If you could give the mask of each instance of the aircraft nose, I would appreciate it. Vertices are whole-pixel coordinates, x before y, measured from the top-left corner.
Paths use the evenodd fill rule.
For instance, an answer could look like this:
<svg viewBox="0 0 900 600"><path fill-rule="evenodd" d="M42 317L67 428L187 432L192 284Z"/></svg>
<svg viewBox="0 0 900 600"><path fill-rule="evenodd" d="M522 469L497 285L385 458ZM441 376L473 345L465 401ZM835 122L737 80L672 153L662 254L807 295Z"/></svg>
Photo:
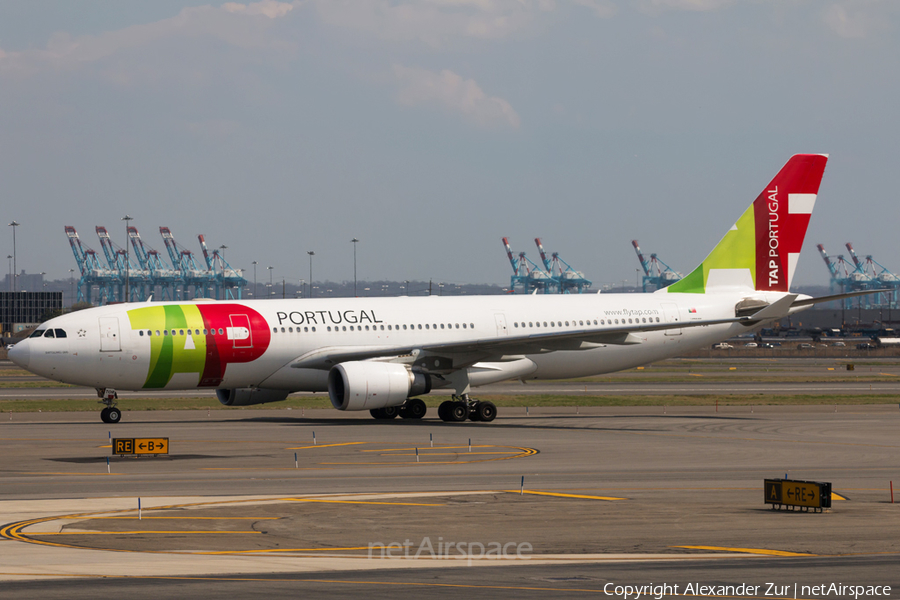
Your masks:
<svg viewBox="0 0 900 600"><path fill-rule="evenodd" d="M12 362L21 367L27 369L30 361L30 345L27 341L23 340L14 345L8 352L8 357Z"/></svg>

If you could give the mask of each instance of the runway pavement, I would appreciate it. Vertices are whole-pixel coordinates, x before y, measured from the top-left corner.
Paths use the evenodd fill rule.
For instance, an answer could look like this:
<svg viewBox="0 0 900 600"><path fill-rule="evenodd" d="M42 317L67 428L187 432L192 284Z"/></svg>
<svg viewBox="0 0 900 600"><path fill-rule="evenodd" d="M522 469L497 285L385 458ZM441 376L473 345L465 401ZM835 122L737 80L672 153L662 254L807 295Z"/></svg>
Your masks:
<svg viewBox="0 0 900 600"><path fill-rule="evenodd" d="M0 420L0 573L4 591L14 598L144 597L236 597L320 594L339 597L615 597L616 585L670 584L661 596L785 598L802 597L853 597L847 594L803 593L803 586L826 584L892 586L891 598L900 586L900 505L891 503L890 482L900 483L900 410L896 404L843 407L726 407L715 413L710 407L628 408L552 409L527 415L510 409L492 423L447 424L437 420L377 422L365 416L316 410L297 412L259 410L130 412L119 426L102 425L93 413L15 413L12 421ZM836 495L831 511L818 514L770 510L763 502L763 478L784 477L831 482ZM168 437L169 455L156 457L111 457L110 437ZM762 586L748 594L731 588L687 589L689 583L707 586L748 584Z"/></svg>

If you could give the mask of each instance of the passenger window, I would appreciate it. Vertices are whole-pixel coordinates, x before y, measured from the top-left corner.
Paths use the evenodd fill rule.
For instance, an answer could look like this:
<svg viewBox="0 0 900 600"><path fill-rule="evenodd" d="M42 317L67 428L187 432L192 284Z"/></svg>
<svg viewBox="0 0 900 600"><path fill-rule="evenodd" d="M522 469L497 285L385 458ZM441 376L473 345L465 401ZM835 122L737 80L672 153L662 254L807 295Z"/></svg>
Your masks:
<svg viewBox="0 0 900 600"><path fill-rule="evenodd" d="M163 334L164 336L168 336L168 330L163 330Z"/></svg>
<svg viewBox="0 0 900 600"><path fill-rule="evenodd" d="M519 326L518 322L515 322L514 325L515 328L518 328Z"/></svg>
<svg viewBox="0 0 900 600"><path fill-rule="evenodd" d="M464 322L462 325L463 329L466 329L467 327L467 326Z"/></svg>
<svg viewBox="0 0 900 600"><path fill-rule="evenodd" d="M352 324L350 327L350 331L354 331L354 327Z"/></svg>
<svg viewBox="0 0 900 600"><path fill-rule="evenodd" d="M566 328L567 327L569 326L569 322L567 320L565 323Z"/></svg>
<svg viewBox="0 0 900 600"><path fill-rule="evenodd" d="M441 329L444 329L445 327L443 323L440 326Z"/></svg>
<svg viewBox="0 0 900 600"><path fill-rule="evenodd" d="M342 326L342 330L345 331L347 331L347 327L346 326Z"/></svg>
<svg viewBox="0 0 900 600"><path fill-rule="evenodd" d="M156 336L159 336L160 335L160 331L158 330L156 330Z"/></svg>
<svg viewBox="0 0 900 600"><path fill-rule="evenodd" d="M594 325L597 325L597 320L595 318L594 322Z"/></svg>
<svg viewBox="0 0 900 600"><path fill-rule="evenodd" d="M316 329L313 325L312 330L313 333L314 331L315 333Z"/></svg>
<svg viewBox="0 0 900 600"><path fill-rule="evenodd" d="M277 327L273 327L273 332L275 333L279 332L278 331ZM215 334L215 332L213 329L213 334Z"/></svg>
<svg viewBox="0 0 900 600"><path fill-rule="evenodd" d="M331 326L328 326L327 329L328 332L332 331L331 330Z"/></svg>
<svg viewBox="0 0 900 600"><path fill-rule="evenodd" d="M422 329L422 324L418 324L418 329L422 330L420 329Z"/></svg>
<svg viewBox="0 0 900 600"><path fill-rule="evenodd" d="M224 335L224 330L221 328L218 329L218 334L220 335Z"/></svg>
<svg viewBox="0 0 900 600"><path fill-rule="evenodd" d="M139 333L139 335L143 337L144 335L144 334L143 330L140 330Z"/></svg>
<svg viewBox="0 0 900 600"><path fill-rule="evenodd" d="M289 327L288 330L289 332L293 333L293 327Z"/></svg>
<svg viewBox="0 0 900 600"><path fill-rule="evenodd" d="M427 323L425 326L426 329L429 329L429 325Z"/></svg>
<svg viewBox="0 0 900 600"><path fill-rule="evenodd" d="M472 323L470 323L470 328L473 329L474 329L474 324Z"/></svg>

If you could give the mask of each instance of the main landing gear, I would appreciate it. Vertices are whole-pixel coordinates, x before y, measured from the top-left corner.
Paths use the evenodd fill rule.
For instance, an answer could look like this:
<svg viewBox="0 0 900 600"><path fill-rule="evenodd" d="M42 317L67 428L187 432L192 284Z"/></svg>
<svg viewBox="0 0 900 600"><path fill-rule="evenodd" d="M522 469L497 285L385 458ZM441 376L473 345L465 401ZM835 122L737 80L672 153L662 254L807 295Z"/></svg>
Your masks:
<svg viewBox="0 0 900 600"><path fill-rule="evenodd" d="M111 388L101 388L97 390L101 400L99 402L107 406L102 410L100 415L103 422L112 424L120 422L122 415L121 411L117 406L117 392Z"/></svg>
<svg viewBox="0 0 900 600"><path fill-rule="evenodd" d="M466 420L489 422L494 420L497 415L497 408L491 401L481 401L469 397L469 395L464 393L460 396L453 395L452 400L445 401L439 406L438 413L441 419L446 422L462 422Z"/></svg>
<svg viewBox="0 0 900 600"><path fill-rule="evenodd" d="M422 419L428 410L425 404L421 399L415 398L410 398L402 405L370 410L370 414L376 419L383 420L389 420L399 416L404 419Z"/></svg>

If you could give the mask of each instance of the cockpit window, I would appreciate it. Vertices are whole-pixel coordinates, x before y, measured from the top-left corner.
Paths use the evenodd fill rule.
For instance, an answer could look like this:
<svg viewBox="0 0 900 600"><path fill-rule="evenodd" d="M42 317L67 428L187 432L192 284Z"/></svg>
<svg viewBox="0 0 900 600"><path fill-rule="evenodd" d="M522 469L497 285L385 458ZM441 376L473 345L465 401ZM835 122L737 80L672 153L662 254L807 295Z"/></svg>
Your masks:
<svg viewBox="0 0 900 600"><path fill-rule="evenodd" d="M42 329L37 329L28 337L33 338L34 338L43 336L46 330Z"/></svg>
<svg viewBox="0 0 900 600"><path fill-rule="evenodd" d="M58 329L55 329L56 338L66 338L67 336L65 330L57 328Z"/></svg>
<svg viewBox="0 0 900 600"><path fill-rule="evenodd" d="M44 337L53 338L55 337L53 329L47 329L45 335L44 333Z"/></svg>

